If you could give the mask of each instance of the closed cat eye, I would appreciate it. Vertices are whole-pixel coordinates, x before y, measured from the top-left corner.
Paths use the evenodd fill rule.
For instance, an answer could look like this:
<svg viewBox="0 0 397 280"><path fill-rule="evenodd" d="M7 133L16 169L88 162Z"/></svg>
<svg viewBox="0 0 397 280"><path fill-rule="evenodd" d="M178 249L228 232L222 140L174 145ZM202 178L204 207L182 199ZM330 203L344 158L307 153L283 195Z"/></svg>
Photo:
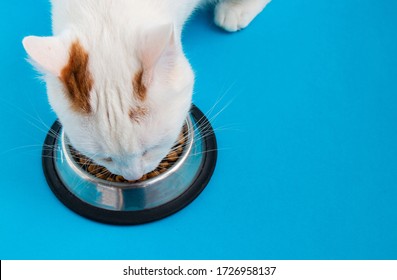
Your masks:
<svg viewBox="0 0 397 280"><path fill-rule="evenodd" d="M142 156L144 156L148 154L150 152L157 149L161 148L161 145L157 144L159 145L155 145L146 149L147 150L143 151Z"/></svg>
<svg viewBox="0 0 397 280"><path fill-rule="evenodd" d="M109 163L113 161L114 160L110 157L106 157L108 158L103 158L102 160Z"/></svg>

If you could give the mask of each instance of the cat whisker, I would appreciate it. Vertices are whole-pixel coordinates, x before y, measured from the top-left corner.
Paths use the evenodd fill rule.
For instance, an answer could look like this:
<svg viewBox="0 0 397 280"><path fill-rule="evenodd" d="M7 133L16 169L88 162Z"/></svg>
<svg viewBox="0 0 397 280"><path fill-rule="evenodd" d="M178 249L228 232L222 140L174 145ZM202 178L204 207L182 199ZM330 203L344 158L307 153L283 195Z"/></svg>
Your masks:
<svg viewBox="0 0 397 280"><path fill-rule="evenodd" d="M37 128L41 131L47 133L47 130L50 130L50 127L46 124L44 122L40 117L36 109L34 108L32 109L34 109L36 113L36 117L31 114L27 113L27 111L19 107L12 103L5 100L9 106L18 111L22 114L22 115L16 115L26 121L30 124ZM43 128L38 126L38 124L43 126ZM39 123L37 124L33 123L33 121ZM23 114L26 117L24 118L22 117ZM31 102L29 103L33 104L33 102Z"/></svg>
<svg viewBox="0 0 397 280"><path fill-rule="evenodd" d="M225 90L223 94L219 97L218 98L210 108L204 113L203 117L198 120L197 122L200 123L207 115L207 119L208 118L220 103L226 96L229 93L236 83L236 81L234 81L229 87L227 90Z"/></svg>
<svg viewBox="0 0 397 280"><path fill-rule="evenodd" d="M194 156L202 155L208 153L216 151L218 151L216 152L221 151L232 150L232 148L217 148L215 149L211 149L207 150L194 153L189 154L189 157Z"/></svg>

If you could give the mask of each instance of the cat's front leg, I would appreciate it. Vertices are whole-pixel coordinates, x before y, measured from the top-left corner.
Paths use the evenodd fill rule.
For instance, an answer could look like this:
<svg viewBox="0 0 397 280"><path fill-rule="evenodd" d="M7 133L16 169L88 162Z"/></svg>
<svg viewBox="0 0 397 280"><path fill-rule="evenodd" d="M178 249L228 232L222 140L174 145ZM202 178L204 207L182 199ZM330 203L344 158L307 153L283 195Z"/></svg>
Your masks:
<svg viewBox="0 0 397 280"><path fill-rule="evenodd" d="M246 27L264 8L271 0L222 0L215 6L215 16L214 20L217 25L228 31L232 32L237 31Z"/></svg>

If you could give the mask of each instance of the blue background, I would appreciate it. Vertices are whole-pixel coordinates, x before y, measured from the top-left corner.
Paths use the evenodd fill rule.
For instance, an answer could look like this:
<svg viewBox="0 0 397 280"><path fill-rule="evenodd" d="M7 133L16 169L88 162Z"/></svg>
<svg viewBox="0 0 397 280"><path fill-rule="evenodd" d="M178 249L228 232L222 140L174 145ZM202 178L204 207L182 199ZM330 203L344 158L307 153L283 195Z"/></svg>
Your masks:
<svg viewBox="0 0 397 280"><path fill-rule="evenodd" d="M397 259L397 1L341 0L326 1L310 0L273 1L247 30L233 34L221 31L212 24L212 11L202 11L195 15L186 28L184 38L185 50L197 74L194 101L213 121L219 143L219 160L214 176L204 192L184 210L166 219L146 225L121 227L100 224L84 219L65 208L50 191L42 174L41 161L41 146L49 126L56 119L48 104L44 85L26 61L21 41L25 35L50 35L50 6L46 0L2 2L0 14L0 55L1 63L0 82L2 86L0 106L1 137L0 230L0 259Z"/></svg>

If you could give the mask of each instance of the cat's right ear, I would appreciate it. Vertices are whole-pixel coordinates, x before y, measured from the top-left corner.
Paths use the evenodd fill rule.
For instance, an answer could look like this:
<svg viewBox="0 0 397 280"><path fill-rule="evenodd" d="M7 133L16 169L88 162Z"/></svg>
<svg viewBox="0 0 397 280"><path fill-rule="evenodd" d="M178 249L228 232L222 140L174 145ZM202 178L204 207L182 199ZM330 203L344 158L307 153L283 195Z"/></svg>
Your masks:
<svg viewBox="0 0 397 280"><path fill-rule="evenodd" d="M68 53L68 49L59 37L46 37L28 36L23 39L23 45L25 49L29 56L36 65L40 68L45 71L60 77L62 69L63 69L67 63L69 54Z"/></svg>

